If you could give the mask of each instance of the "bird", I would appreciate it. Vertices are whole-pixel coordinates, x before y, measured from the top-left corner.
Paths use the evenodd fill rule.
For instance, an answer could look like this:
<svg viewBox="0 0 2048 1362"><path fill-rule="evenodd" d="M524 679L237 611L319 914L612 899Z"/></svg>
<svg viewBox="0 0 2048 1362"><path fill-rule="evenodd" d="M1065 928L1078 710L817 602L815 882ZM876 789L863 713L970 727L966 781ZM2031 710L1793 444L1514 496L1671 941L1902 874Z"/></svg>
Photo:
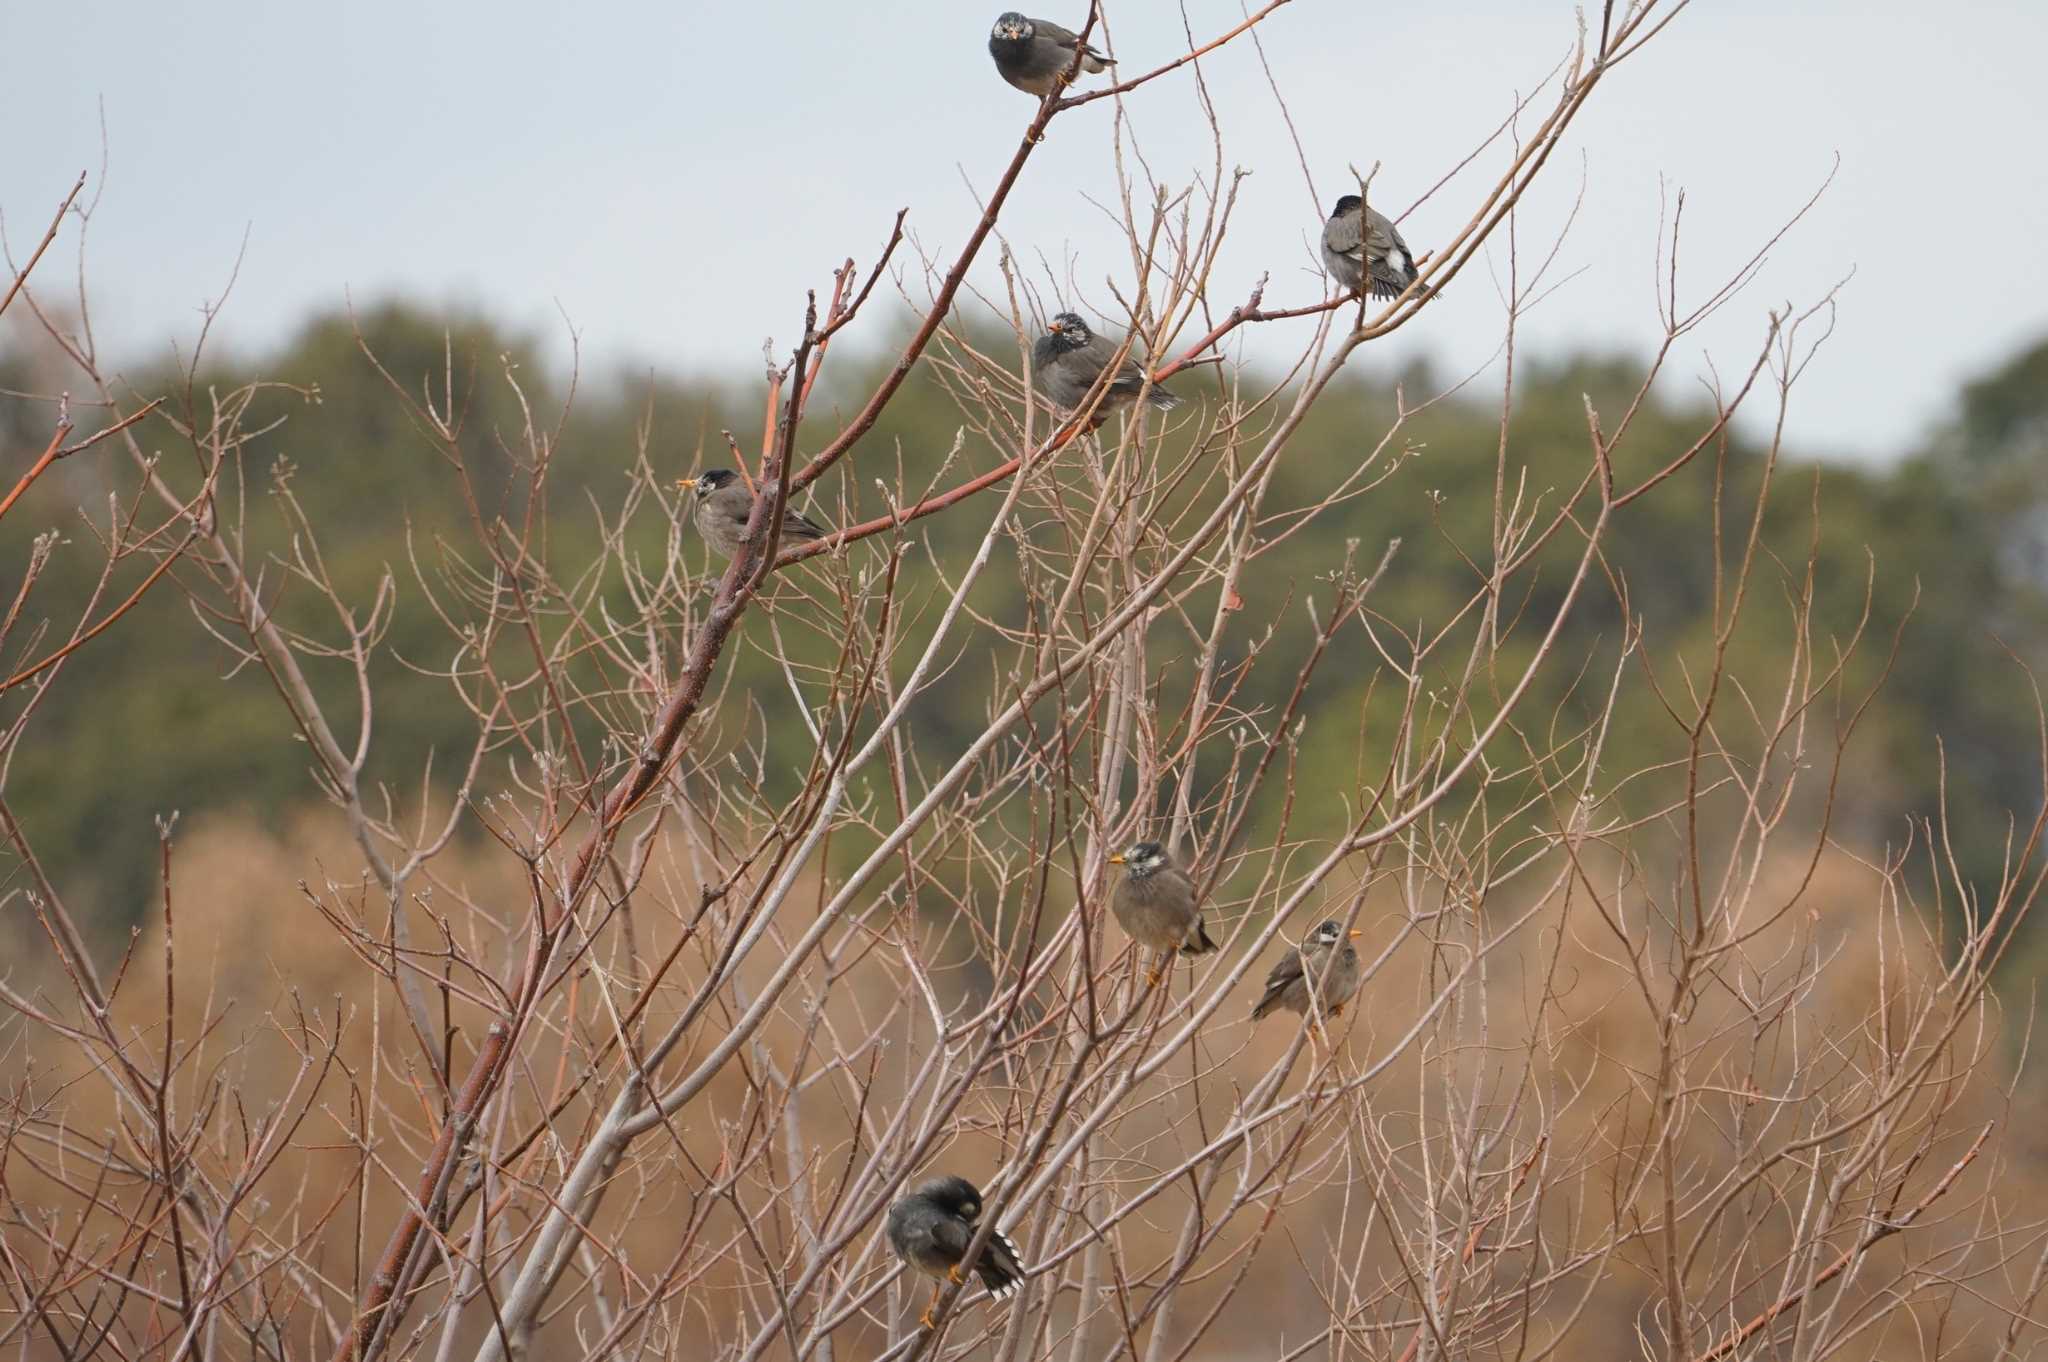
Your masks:
<svg viewBox="0 0 2048 1362"><path fill-rule="evenodd" d="M962 1176L950 1175L926 1180L892 1206L887 1217L887 1235L891 1248L904 1263L927 1275L957 1283L964 1282L963 1259L974 1236L983 1201L980 1191ZM977 1272L993 1299L1004 1300L1017 1291L1026 1275L1015 1243L999 1229L993 1230L970 1270ZM934 1313L944 1286L939 1284L920 1321L926 1329L934 1327Z"/></svg>
<svg viewBox="0 0 2048 1362"><path fill-rule="evenodd" d="M1014 87L1040 98L1057 90L1072 67L1077 50L1083 54L1079 70L1097 74L1116 63L1091 47L1081 44L1077 34L1046 20L1030 18L1011 10L1000 15L991 32L988 47L1000 75Z"/></svg>
<svg viewBox="0 0 2048 1362"><path fill-rule="evenodd" d="M1125 872L1112 893L1112 911L1127 934L1140 944L1161 951L1195 955L1217 951L1218 945L1208 935L1201 917L1196 887L1187 873L1175 866L1165 848L1158 842L1140 841L1123 853L1107 857L1110 864L1123 866ZM1158 984L1162 972L1156 965L1150 972L1150 982Z"/></svg>
<svg viewBox="0 0 2048 1362"><path fill-rule="evenodd" d="M1325 920L1298 949L1289 950L1269 971L1263 994L1251 1012L1255 1022L1282 1008L1307 1016L1312 1015L1312 1006L1330 1018L1338 1017L1360 986L1360 967L1356 949L1348 942L1342 925L1335 920ZM1362 934L1353 930L1348 936L1354 940Z"/></svg>
<svg viewBox="0 0 2048 1362"><path fill-rule="evenodd" d="M1034 387L1054 405L1068 411L1079 409L1120 345L1092 332L1083 318L1069 311L1057 314L1034 345L1032 357ZM1097 424L1111 412L1132 403L1144 386L1147 371L1128 353L1096 406ZM1147 402L1156 409L1169 410L1179 405L1180 398L1156 383L1147 392Z"/></svg>
<svg viewBox="0 0 2048 1362"><path fill-rule="evenodd" d="M1322 257L1333 276L1350 292L1366 291L1376 298L1391 299L1399 297L1418 277L1410 249L1392 221L1364 204L1360 197L1349 193L1339 198L1322 232ZM1369 233L1362 229L1362 222L1370 224Z"/></svg>
<svg viewBox="0 0 2048 1362"><path fill-rule="evenodd" d="M677 481L677 487L695 492L694 522L706 542L721 555L730 559L738 550L755 500L754 491L733 470L717 468ZM782 543L818 541L829 532L809 518L786 507L781 534Z"/></svg>

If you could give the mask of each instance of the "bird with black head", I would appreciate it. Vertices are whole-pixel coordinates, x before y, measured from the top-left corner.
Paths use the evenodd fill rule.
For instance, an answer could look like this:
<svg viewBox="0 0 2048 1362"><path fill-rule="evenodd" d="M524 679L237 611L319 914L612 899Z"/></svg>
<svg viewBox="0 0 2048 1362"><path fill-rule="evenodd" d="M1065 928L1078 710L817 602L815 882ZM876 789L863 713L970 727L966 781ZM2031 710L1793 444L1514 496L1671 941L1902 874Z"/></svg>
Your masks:
<svg viewBox="0 0 2048 1362"><path fill-rule="evenodd" d="M1361 974L1359 958L1340 922L1326 919L1298 948L1291 949L1271 968L1262 995L1251 1013L1255 1022L1282 1008L1304 1016L1337 1018L1360 988ZM1362 934L1354 930L1347 935L1354 940Z"/></svg>
<svg viewBox="0 0 2048 1362"><path fill-rule="evenodd" d="M1400 296L1419 277L1410 249L1393 221L1365 204L1357 194L1347 194L1339 198L1322 232L1322 257L1331 274L1349 293L1365 291L1375 298L1391 300Z"/></svg>
<svg viewBox="0 0 2048 1362"><path fill-rule="evenodd" d="M1094 332L1079 314L1062 311L1051 320L1046 331L1034 343L1032 361L1034 387L1058 409L1070 412L1080 409L1120 348L1120 343ZM1147 371L1128 352L1112 377L1107 382L1094 412L1097 425L1115 410L1130 406L1143 391L1149 407L1169 411L1181 403L1177 396L1158 383L1146 388Z"/></svg>
<svg viewBox="0 0 2048 1362"><path fill-rule="evenodd" d="M1112 896L1112 911L1125 932L1138 944L1163 952L1196 955L1217 951L1217 943L1209 937L1202 919L1196 885L1159 842L1141 840L1122 853L1109 855L1109 864L1124 867ZM1156 985L1164 975L1157 963L1150 968L1149 981Z"/></svg>
<svg viewBox="0 0 2048 1362"><path fill-rule="evenodd" d="M678 487L695 495L694 523L705 541L720 555L729 558L738 553L755 499L754 490L734 471L716 467L677 482ZM781 535L782 544L819 541L829 533L823 526L795 511L785 507Z"/></svg>
<svg viewBox="0 0 2048 1362"><path fill-rule="evenodd" d="M993 1299L1005 1300L1019 1289L1026 1274L1016 1244L998 1228L993 1230L971 1266L964 1261L984 1206L980 1191L970 1182L954 1174L926 1180L896 1202L888 1212L886 1231L891 1248L905 1264L929 1276L941 1279L920 1321L924 1328L931 1329L944 1282L963 1283L967 1270L977 1273Z"/></svg>

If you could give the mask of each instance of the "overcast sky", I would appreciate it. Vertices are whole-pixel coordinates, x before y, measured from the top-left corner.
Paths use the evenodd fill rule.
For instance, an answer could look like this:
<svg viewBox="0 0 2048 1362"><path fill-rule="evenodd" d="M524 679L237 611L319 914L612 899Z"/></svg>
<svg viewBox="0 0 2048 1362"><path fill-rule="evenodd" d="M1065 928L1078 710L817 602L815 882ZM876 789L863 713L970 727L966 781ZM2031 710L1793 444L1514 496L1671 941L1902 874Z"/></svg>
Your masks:
<svg viewBox="0 0 2048 1362"><path fill-rule="evenodd" d="M612 4L220 1L184 5L69 1L9 7L0 59L0 213L18 258L80 170L99 171L103 106L110 162L88 256L102 347L132 357L190 338L247 236L247 255L219 332L242 352L276 344L312 311L390 293L478 307L562 345L567 316L587 363L741 375L759 372L761 339L795 340L805 286L824 288L841 258L871 260L899 206L927 253L956 249L1033 108L993 74L983 43L1002 0ZM1703 295L1775 231L1842 161L1833 186L1742 295L1679 353L1684 374L1745 365L1771 306L1810 303L1847 274L1837 332L1795 398L1791 434L1812 452L1877 458L1910 445L1942 412L1956 382L2048 331L2048 174L2042 173L2048 4L1699 0L1596 93L1521 223L1525 243L1549 242L1584 186L1584 206L1558 261L1571 280L1526 321L1525 344L1545 354L1576 346L1642 355L1658 334L1651 289L1662 186L1687 191L1683 286ZM1404 209L1483 138L1570 47L1574 9L1562 0L1294 0L1260 30L1316 182L1311 193L1253 47L1240 42L1204 61L1230 164L1253 171L1211 287L1221 312L1270 270L1269 304L1317 297L1312 239L1348 165L1381 162L1374 203ZM1007 242L1104 310L1131 270L1115 224L1112 103L1103 101L1058 118L1003 217ZM1483 267L1355 363L1392 368L1424 352L1455 366L1483 366L1500 342L1502 302ZM1130 102L1131 131L1156 175L1183 186L1214 158L1186 68ZM1185 51L1178 10L1160 0L1111 0L1110 38L1128 73ZM1497 147L1403 223L1418 253L1460 226L1508 153ZM1222 32L1241 16L1234 0L1187 0L1197 34ZM1276 324L1243 344L1249 359L1287 354L1301 335ZM1077 24L1081 0L1033 0L1046 16ZM994 258L985 252L973 278L994 289Z"/></svg>

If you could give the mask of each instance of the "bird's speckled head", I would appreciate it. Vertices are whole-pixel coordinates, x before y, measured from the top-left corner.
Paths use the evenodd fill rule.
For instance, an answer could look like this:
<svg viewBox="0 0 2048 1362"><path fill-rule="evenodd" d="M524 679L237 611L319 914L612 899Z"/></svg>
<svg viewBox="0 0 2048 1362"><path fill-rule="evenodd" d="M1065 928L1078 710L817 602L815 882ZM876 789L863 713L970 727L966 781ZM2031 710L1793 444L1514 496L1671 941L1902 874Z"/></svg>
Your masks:
<svg viewBox="0 0 2048 1362"><path fill-rule="evenodd" d="M1333 918L1320 924L1310 938L1310 944L1326 948L1339 944L1344 938L1346 934L1341 924ZM1354 930L1349 935L1355 938L1361 934Z"/></svg>
<svg viewBox="0 0 2048 1362"><path fill-rule="evenodd" d="M1167 853L1161 844L1151 841L1137 842L1125 852L1109 858L1111 863L1123 865L1131 878L1140 879L1153 874L1168 863Z"/></svg>
<svg viewBox="0 0 2048 1362"><path fill-rule="evenodd" d="M944 1211L970 1221L977 1219L982 1210L982 1195L975 1186L962 1177L951 1175L928 1180L915 1188L913 1194L927 1199Z"/></svg>
<svg viewBox="0 0 2048 1362"><path fill-rule="evenodd" d="M1358 210L1362 204L1361 198L1354 194L1346 194L1338 199L1332 212L1332 216L1340 216Z"/></svg>
<svg viewBox="0 0 2048 1362"><path fill-rule="evenodd" d="M1048 327L1047 334L1056 352L1063 353L1079 349L1087 345L1092 338L1092 334L1085 320L1074 312L1062 312L1054 317Z"/></svg>
<svg viewBox="0 0 2048 1362"><path fill-rule="evenodd" d="M1031 20L1019 12L1010 11L1002 13L997 19L991 32L992 39L1008 42L1027 42L1035 36L1035 26Z"/></svg>
<svg viewBox="0 0 2048 1362"><path fill-rule="evenodd" d="M693 479L685 479L679 485L693 491L698 500L706 499L716 491L739 480L738 474L731 470L719 468L707 470Z"/></svg>

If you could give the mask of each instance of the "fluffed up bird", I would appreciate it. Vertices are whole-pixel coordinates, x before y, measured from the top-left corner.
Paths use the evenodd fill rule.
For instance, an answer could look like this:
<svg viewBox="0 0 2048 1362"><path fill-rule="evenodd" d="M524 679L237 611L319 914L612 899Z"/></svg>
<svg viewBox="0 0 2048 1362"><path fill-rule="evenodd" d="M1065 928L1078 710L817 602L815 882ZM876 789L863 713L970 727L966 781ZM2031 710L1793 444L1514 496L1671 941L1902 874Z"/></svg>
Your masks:
<svg viewBox="0 0 2048 1362"><path fill-rule="evenodd" d="M738 551L756 497L748 485L732 470L717 468L677 481L677 487L695 492L694 522L709 546L728 559ZM781 534L782 543L811 542L824 538L829 531L804 515L786 507Z"/></svg>
<svg viewBox="0 0 2048 1362"><path fill-rule="evenodd" d="M1338 1017L1360 986L1360 965L1356 950L1346 939L1346 932L1336 920L1327 920L1319 926L1299 948L1290 950L1270 970L1262 996L1251 1013L1256 1022L1281 1007L1299 1014ZM1361 934L1354 930L1349 935L1354 939Z"/></svg>
<svg viewBox="0 0 2048 1362"><path fill-rule="evenodd" d="M1141 945L1167 952L1195 955L1216 951L1218 946L1208 935L1201 917L1195 885L1189 875L1174 865L1165 848L1157 842L1145 841L1134 844L1126 853L1110 855L1108 863L1125 867L1112 895L1112 911L1127 934ZM1162 973L1156 965L1150 971L1150 981L1156 985Z"/></svg>
<svg viewBox="0 0 2048 1362"><path fill-rule="evenodd" d="M1079 70L1091 74L1101 72L1115 63L1092 47L1082 45L1076 34L1056 24L1012 11L1001 14L992 29L988 47L999 73L1010 85L1040 98L1056 90L1073 64L1077 50L1083 53Z"/></svg>
<svg viewBox="0 0 2048 1362"><path fill-rule="evenodd" d="M1066 411L1078 410L1119 348L1119 343L1093 333L1080 315L1064 311L1053 318L1046 332L1035 342L1032 358L1034 387L1055 406ZM1128 353L1096 406L1097 423L1113 411L1131 404L1145 385L1146 370ZM1168 410L1178 406L1180 399L1156 383L1147 392L1147 403L1157 409Z"/></svg>
<svg viewBox="0 0 2048 1362"><path fill-rule="evenodd" d="M982 1195L973 1184L958 1176L944 1176L925 1181L891 1206L887 1219L887 1236L892 1249L903 1262L929 1276L961 1283L966 1270L977 1272L993 1299L1006 1299L1018 1289L1025 1275L1015 1243L999 1229L993 1230L971 1269L963 1262L982 1210ZM933 1328L935 1311L944 1286L940 1284L920 1321L925 1328Z"/></svg>
<svg viewBox="0 0 2048 1362"><path fill-rule="evenodd" d="M1397 299L1416 279L1418 273L1408 246L1392 221L1364 204L1358 195L1346 194L1338 200L1322 234L1322 256L1331 273L1349 292L1365 291L1380 299Z"/></svg>

